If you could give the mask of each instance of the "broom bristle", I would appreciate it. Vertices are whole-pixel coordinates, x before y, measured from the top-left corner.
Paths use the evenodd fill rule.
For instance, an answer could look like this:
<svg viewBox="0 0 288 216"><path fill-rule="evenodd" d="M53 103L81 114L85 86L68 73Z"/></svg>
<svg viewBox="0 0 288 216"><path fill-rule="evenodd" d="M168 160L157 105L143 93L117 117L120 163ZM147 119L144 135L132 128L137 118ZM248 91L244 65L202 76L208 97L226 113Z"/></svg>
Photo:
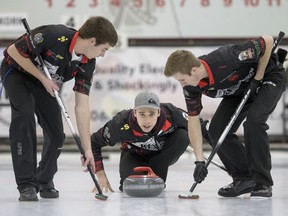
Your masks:
<svg viewBox="0 0 288 216"><path fill-rule="evenodd" d="M106 196L102 194L97 194L96 193L95 198L100 200L105 201L107 200L108 196Z"/></svg>
<svg viewBox="0 0 288 216"><path fill-rule="evenodd" d="M199 195L188 195L186 196L182 195L178 195L178 198L181 199L199 199Z"/></svg>

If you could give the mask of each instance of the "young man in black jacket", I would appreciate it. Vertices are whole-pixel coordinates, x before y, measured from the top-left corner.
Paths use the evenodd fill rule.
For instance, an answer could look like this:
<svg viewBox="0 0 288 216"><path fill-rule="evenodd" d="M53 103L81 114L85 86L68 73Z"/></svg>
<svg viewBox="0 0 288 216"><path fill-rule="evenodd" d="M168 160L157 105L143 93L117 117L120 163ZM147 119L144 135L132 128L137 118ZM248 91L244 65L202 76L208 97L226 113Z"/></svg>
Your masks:
<svg viewBox="0 0 288 216"><path fill-rule="evenodd" d="M179 50L172 53L167 60L164 73L168 77L172 77L179 81L183 88L184 93L189 116L188 121L188 128L190 140L194 149L197 163L196 168L194 173L195 181L199 183L204 180L205 175L201 175L202 172L206 173L207 169L200 162L204 163L202 145L201 128L199 122L199 115L202 109L202 95L214 98L223 98L211 121L209 129L209 134L212 140L212 143L216 144L243 97L247 89L251 89L250 96L224 141L218 151L218 155L234 180L231 184L221 188L218 192L219 196L230 197L235 197L245 193L251 192L251 197L271 197L273 181L271 174L271 157L269 149L269 140L267 132L269 128L267 124L268 118L275 108L286 86L286 77L283 67L278 64L278 60L276 54L272 53L273 43L273 36L265 35L256 39L237 44L228 44L198 58L192 53L186 50ZM243 120L245 145L240 142L236 133Z"/></svg>
<svg viewBox="0 0 288 216"><path fill-rule="evenodd" d="M105 173L102 159L101 148L107 146L113 146L118 143L120 143L121 152L119 172L120 172L120 185L119 189L122 191L123 182L129 175L136 174L132 169L138 166L147 166L151 167L155 174L162 178L165 183L167 177L168 167L176 162L186 149L189 143L187 128L187 113L179 108L169 103L160 103L157 95L149 91L145 91L137 95L135 99L134 109L129 109L118 112L114 117L95 133L92 134L92 149L95 161L96 174L98 178L100 187L108 192L108 190L113 191L111 186Z"/></svg>
<svg viewBox="0 0 288 216"><path fill-rule="evenodd" d="M99 16L89 18L78 31L63 25L49 25L41 26L31 30L31 34L38 53L42 58L50 73L52 80L47 77L42 69L32 44L27 34L22 35L4 51L4 58L0 70L2 81L10 100L12 115L9 136L15 177L20 195L19 201L38 201L37 191L42 198L58 198L59 194L54 186L53 179L57 169L57 159L61 152L65 137L63 128L61 111L52 90L58 90L63 83L73 79L75 83L73 89L75 93L75 111L77 122L77 126L82 144L85 152L85 165L90 164L94 170L94 161L91 148L90 125L89 94L97 57L103 57L107 51L117 43L118 38L117 33L113 25L108 19ZM44 143L41 160L37 165L37 142L35 118L34 114L43 130Z"/></svg>

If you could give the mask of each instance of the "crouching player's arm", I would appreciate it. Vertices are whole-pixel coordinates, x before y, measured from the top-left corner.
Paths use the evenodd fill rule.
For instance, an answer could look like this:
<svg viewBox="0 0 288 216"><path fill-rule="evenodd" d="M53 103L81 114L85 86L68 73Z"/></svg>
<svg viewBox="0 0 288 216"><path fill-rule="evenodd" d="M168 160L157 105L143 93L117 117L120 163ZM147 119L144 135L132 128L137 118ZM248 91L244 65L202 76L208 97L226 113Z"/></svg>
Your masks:
<svg viewBox="0 0 288 216"><path fill-rule="evenodd" d="M95 164L95 172L97 176L99 185L101 189L105 192L109 191L114 192L114 191L111 186L104 169L103 159L102 154L101 148L105 146L114 146L116 142L112 142L113 138L111 137L110 128L109 129L110 122L108 122L104 127L99 129L97 132L92 134L91 139L92 147L92 151L94 156ZM97 190L95 187L93 191Z"/></svg>

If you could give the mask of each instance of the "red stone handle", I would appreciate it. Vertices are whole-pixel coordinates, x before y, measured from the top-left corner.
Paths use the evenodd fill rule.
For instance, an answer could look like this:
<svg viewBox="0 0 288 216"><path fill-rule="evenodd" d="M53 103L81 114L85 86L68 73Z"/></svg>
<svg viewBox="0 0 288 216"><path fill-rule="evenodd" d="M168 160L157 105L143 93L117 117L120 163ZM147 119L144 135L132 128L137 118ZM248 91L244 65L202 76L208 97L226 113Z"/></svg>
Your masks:
<svg viewBox="0 0 288 216"><path fill-rule="evenodd" d="M133 175L133 177L139 177L141 178L146 177L150 178L148 177L154 177L152 178L158 177L153 171L150 167L144 166L140 166L142 167L136 167L133 169L135 173L136 172L147 172L147 175L143 176L144 175Z"/></svg>

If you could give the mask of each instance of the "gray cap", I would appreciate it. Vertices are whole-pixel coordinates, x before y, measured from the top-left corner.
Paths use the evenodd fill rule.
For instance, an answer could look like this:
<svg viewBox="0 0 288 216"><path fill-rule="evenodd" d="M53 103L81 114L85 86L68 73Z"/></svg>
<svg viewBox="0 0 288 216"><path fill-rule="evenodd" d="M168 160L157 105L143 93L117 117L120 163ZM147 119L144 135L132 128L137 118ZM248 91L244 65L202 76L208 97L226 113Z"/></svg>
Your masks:
<svg viewBox="0 0 288 216"><path fill-rule="evenodd" d="M159 99L157 95L151 92L147 91L143 92L142 92L137 95L134 102L134 109L143 108L149 108L158 109L160 108L160 104Z"/></svg>

